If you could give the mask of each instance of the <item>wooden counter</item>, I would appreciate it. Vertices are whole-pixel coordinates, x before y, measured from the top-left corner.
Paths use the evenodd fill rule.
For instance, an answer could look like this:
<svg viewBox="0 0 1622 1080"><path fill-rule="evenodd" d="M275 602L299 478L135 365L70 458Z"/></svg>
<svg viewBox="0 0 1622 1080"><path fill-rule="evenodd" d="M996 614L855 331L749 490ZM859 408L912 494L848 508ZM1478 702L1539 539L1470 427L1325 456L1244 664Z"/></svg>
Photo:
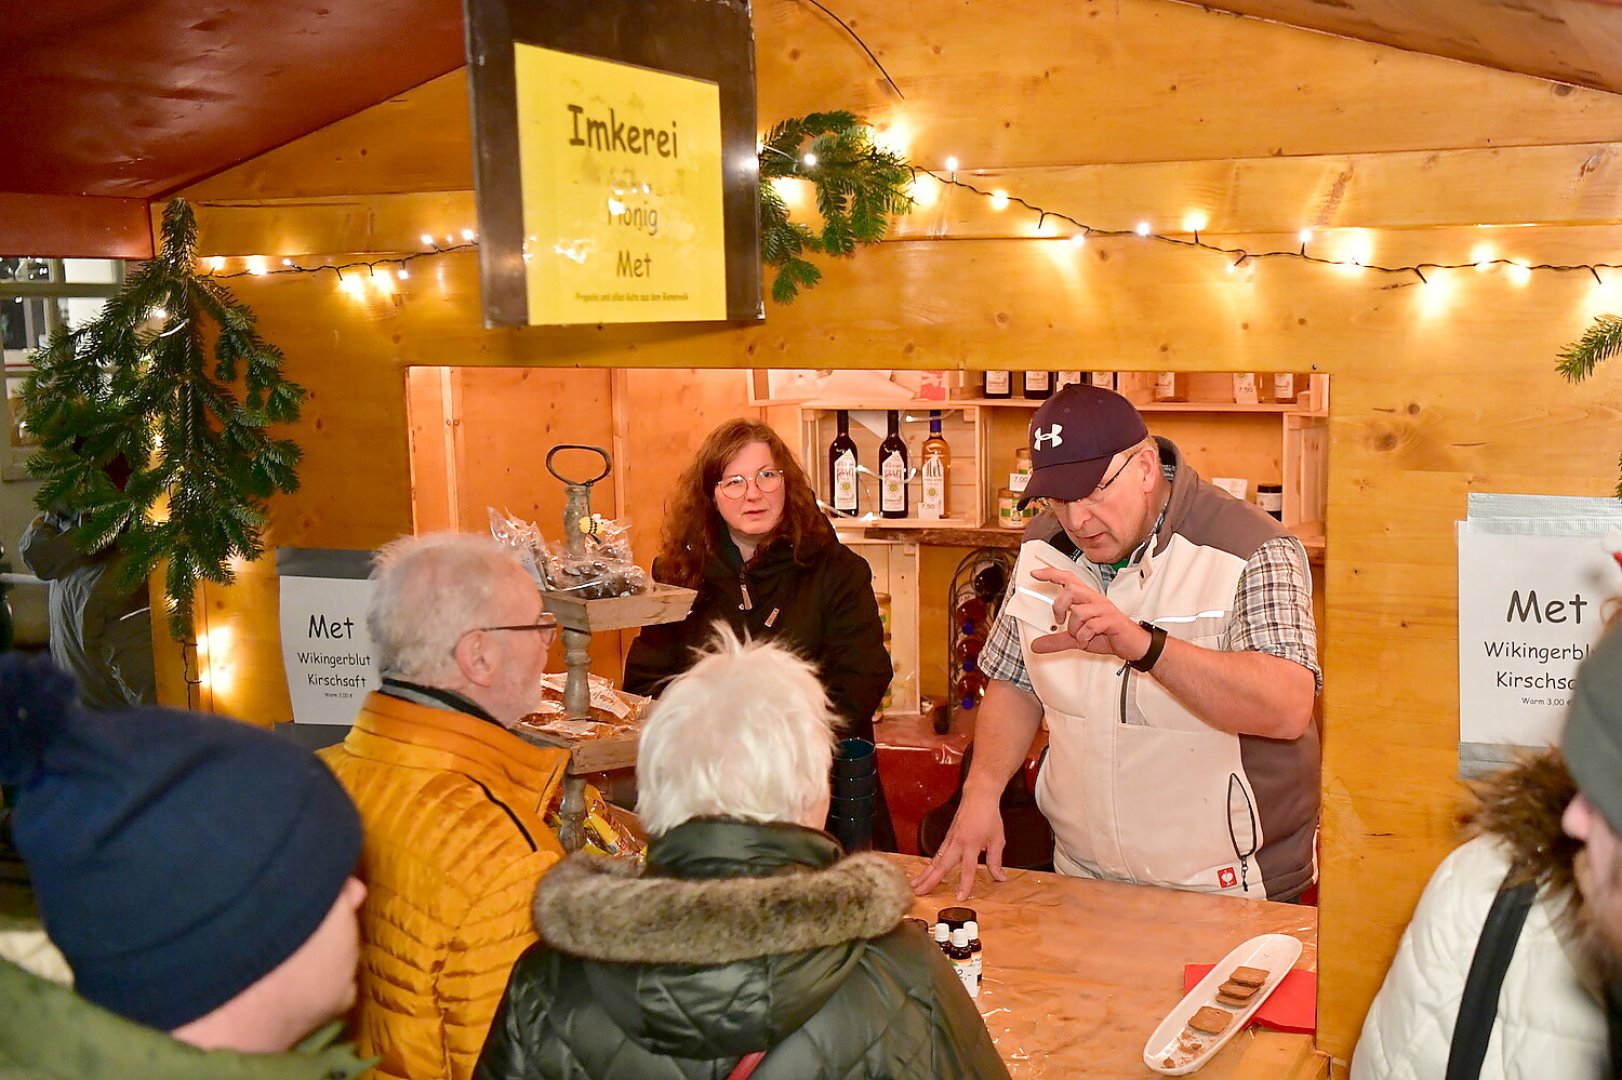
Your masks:
<svg viewBox="0 0 1622 1080"><path fill-rule="evenodd" d="M1304 943L1298 968L1316 970L1317 909L1305 906L1256 901L1010 870L1008 882L992 882L982 866L969 905L977 910L985 953L979 1008L1015 1080L1156 1077L1142 1062L1143 1045L1163 1017L1181 998L1184 963L1215 963L1245 939L1264 933L1289 933ZM1311 1036L1251 1029L1238 1033L1197 1075L1211 1079L1306 1080L1328 1076L1328 1058L1315 1051ZM956 905L954 877L915 902L911 914L932 923L939 908ZM914 856L893 857L911 877L927 863Z"/></svg>

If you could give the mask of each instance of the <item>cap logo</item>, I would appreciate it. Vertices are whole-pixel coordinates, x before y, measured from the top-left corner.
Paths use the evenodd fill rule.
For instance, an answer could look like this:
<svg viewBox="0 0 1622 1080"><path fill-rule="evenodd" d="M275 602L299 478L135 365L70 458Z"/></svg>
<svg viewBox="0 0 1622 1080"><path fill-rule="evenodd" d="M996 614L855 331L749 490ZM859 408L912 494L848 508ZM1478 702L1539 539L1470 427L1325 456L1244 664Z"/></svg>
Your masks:
<svg viewBox="0 0 1622 1080"><path fill-rule="evenodd" d="M1033 439L1033 449L1042 450L1044 441L1050 444L1050 448L1057 448L1063 444L1062 434L1063 426L1056 423L1051 428L1044 430L1039 429Z"/></svg>

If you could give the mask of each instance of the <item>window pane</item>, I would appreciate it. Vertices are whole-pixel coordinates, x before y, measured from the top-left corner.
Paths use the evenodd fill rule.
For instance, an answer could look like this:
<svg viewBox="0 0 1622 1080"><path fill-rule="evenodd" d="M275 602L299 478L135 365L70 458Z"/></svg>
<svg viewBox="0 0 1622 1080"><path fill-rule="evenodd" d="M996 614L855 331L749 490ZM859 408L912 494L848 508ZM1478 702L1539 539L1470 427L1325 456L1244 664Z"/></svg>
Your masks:
<svg viewBox="0 0 1622 1080"><path fill-rule="evenodd" d="M86 259L62 259L63 274L61 280L72 283L117 283L120 279L121 262L117 260Z"/></svg>

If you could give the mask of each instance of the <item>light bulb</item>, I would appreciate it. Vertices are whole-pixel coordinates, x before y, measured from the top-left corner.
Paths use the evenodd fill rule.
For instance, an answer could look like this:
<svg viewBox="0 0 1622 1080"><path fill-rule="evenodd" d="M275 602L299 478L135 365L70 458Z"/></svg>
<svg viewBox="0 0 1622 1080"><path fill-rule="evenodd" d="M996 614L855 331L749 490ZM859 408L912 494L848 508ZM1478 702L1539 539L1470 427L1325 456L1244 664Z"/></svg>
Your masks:
<svg viewBox="0 0 1622 1080"><path fill-rule="evenodd" d="M1085 245L1087 239L1085 232L1076 232L1070 238L1070 243L1075 247L1079 248Z"/></svg>
<svg viewBox="0 0 1622 1080"><path fill-rule="evenodd" d="M945 159L944 168L950 173L954 174L958 171L959 165L959 159L954 156L949 156Z"/></svg>
<svg viewBox="0 0 1622 1080"><path fill-rule="evenodd" d="M1150 224L1146 221L1140 221L1137 225L1135 231L1141 237L1146 237L1150 235Z"/></svg>
<svg viewBox="0 0 1622 1080"><path fill-rule="evenodd" d="M474 231L470 229L463 229L461 233L462 239L466 242L472 242L475 238L476 235Z"/></svg>
<svg viewBox="0 0 1622 1080"><path fill-rule="evenodd" d="M435 245L435 241L433 236L425 233L420 238L423 245L431 247Z"/></svg>
<svg viewBox="0 0 1622 1080"><path fill-rule="evenodd" d="M1311 241L1313 237L1313 233L1311 229L1302 229L1298 234L1299 243L1305 244Z"/></svg>
<svg viewBox="0 0 1622 1080"><path fill-rule="evenodd" d="M1512 283L1518 286L1525 286L1531 279L1531 268L1524 263L1514 262L1507 269L1507 276Z"/></svg>
<svg viewBox="0 0 1622 1080"><path fill-rule="evenodd" d="M410 276L409 271L403 264L397 274L398 278L403 281L409 279Z"/></svg>
<svg viewBox="0 0 1622 1080"><path fill-rule="evenodd" d="M1005 190L997 189L991 193L991 205L994 210L1000 211L1006 209L1009 204L1009 195Z"/></svg>
<svg viewBox="0 0 1622 1080"><path fill-rule="evenodd" d="M805 166L810 167L816 166L817 162L817 158L815 154L811 153L807 153L803 156L802 160Z"/></svg>
<svg viewBox="0 0 1622 1080"><path fill-rule="evenodd" d="M1202 212L1195 211L1187 214L1183 220L1183 228L1185 232L1196 233L1203 231L1208 224L1208 216Z"/></svg>

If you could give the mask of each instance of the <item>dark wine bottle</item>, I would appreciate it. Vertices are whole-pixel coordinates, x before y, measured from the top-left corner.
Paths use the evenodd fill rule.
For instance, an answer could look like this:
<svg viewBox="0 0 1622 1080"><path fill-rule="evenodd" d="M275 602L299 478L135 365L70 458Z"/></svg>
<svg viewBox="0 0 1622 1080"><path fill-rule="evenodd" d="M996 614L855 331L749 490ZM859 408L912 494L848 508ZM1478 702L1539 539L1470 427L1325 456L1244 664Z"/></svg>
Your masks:
<svg viewBox="0 0 1622 1080"><path fill-rule="evenodd" d="M856 444L849 434L849 418L846 410L838 410L836 414L837 434L828 446L829 504L837 516L856 516L859 512L858 460Z"/></svg>
<svg viewBox="0 0 1622 1080"><path fill-rule="evenodd" d="M908 452L899 432L899 412L892 410L887 413L887 435L879 449L880 479L880 512L883 517L893 519L905 518L909 516L908 473Z"/></svg>
<svg viewBox="0 0 1622 1080"><path fill-rule="evenodd" d="M1032 369L1022 372L1022 384L1023 396L1028 399L1045 399L1050 397L1053 392L1052 372L1044 369Z"/></svg>

